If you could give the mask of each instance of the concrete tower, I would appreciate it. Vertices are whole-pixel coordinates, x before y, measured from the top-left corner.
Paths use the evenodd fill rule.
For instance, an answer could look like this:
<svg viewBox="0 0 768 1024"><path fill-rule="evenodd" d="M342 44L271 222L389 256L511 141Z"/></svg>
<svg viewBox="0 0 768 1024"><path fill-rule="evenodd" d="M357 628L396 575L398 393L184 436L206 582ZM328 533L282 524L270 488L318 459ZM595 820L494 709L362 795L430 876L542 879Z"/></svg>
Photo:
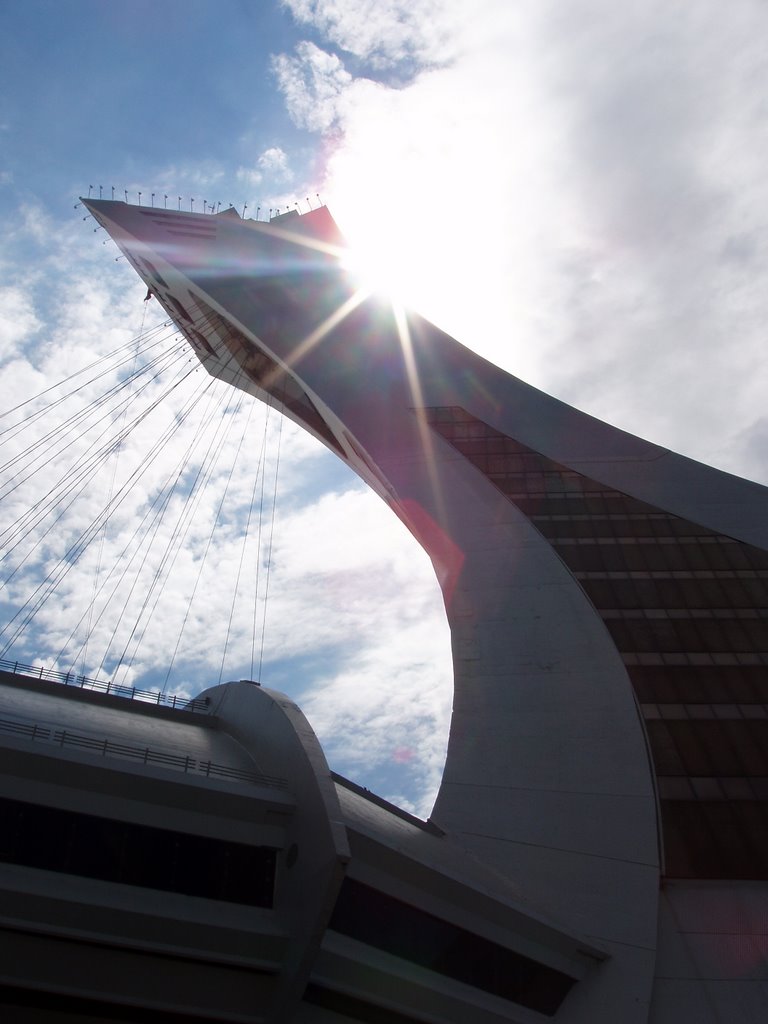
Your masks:
<svg viewBox="0 0 768 1024"><path fill-rule="evenodd" d="M766 1017L768 888L768 490L685 459L582 414L491 365L418 316L397 314L384 300L358 292L338 260L339 236L325 208L264 222L242 221L233 210L209 217L88 200L86 204L178 325L209 372L275 405L341 456L403 520L432 559L443 593L452 639L455 693L447 760L427 839L397 847L401 817L378 815L375 835L358 828L377 849L409 850L414 863L385 871L343 853L345 814L337 818L335 867L319 885L313 938L307 947L288 944L293 1001L283 1003L298 1020L538 1021L676 1024L755 1021ZM421 959L420 994L387 999L364 975L414 962L406 937L411 909L553 971L514 988L489 981L457 937L454 960ZM337 934L359 943L348 969L326 966ZM352 1002L319 1001L327 1015L312 1016L306 994L318 987ZM445 1000L454 986L483 993L472 1010ZM436 876L453 879L453 905L432 903ZM478 917L483 887L494 907ZM489 972L501 976L518 970L507 961ZM377 904L376 888L401 909ZM439 978L430 997L423 977Z"/></svg>

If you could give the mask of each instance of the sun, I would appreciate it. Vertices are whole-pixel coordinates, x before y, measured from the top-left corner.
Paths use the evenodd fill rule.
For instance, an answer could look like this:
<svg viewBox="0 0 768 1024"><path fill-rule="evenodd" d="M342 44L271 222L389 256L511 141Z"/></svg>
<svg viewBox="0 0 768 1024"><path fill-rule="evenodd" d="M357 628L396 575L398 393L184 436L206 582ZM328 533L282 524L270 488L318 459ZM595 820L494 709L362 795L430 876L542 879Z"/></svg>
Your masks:
<svg viewBox="0 0 768 1024"><path fill-rule="evenodd" d="M397 204L387 205L366 203L358 191L349 188L348 194L338 190L332 194L329 204L345 242L345 252L340 260L354 287L397 310L421 316L449 333L456 334L455 327L463 331L463 325L474 320L470 310L477 305L469 288L458 285L457 264L457 241L454 228L438 210L426 209L417 216L405 216L398 211ZM470 260L474 273L489 250L474 246Z"/></svg>
<svg viewBox="0 0 768 1024"><path fill-rule="evenodd" d="M417 298L417 291L414 287L413 279L403 265L402 259L398 260L394 247L382 250L382 246L357 242L346 250L342 258L342 265L358 287L367 293L388 300L395 306L411 307Z"/></svg>
<svg viewBox="0 0 768 1024"><path fill-rule="evenodd" d="M400 217L395 206L372 204L357 190L350 188L333 196L328 204L336 216L346 244L342 264L356 285L374 296L388 300L395 306L426 315L440 314L445 303L445 262L450 258L444 236L434 231L428 216L418 220Z"/></svg>

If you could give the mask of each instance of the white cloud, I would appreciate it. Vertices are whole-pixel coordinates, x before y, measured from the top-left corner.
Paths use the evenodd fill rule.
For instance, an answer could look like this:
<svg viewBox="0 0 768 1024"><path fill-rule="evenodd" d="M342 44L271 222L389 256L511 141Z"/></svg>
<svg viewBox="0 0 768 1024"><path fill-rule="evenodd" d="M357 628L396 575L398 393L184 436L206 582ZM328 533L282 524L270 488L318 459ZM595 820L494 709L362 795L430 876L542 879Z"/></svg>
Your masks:
<svg viewBox="0 0 768 1024"><path fill-rule="evenodd" d="M20 212L21 231L25 233L31 239L42 245L49 245L50 233L52 227L51 220L40 205L27 202L21 205Z"/></svg>
<svg viewBox="0 0 768 1024"><path fill-rule="evenodd" d="M15 354L23 341L39 328L40 322L35 314L29 294L19 286L0 287L0 359L7 359Z"/></svg>
<svg viewBox="0 0 768 1024"><path fill-rule="evenodd" d="M461 5L443 0L282 0L299 23L309 24L321 32L333 43L355 56L369 60L374 67L388 67L411 57L423 62L444 60L453 49L455 41L448 30L450 25L455 24Z"/></svg>
<svg viewBox="0 0 768 1024"><path fill-rule="evenodd" d="M286 177L290 175L290 170L288 162L288 157L284 150L276 145L265 150L260 156L258 160L258 165L265 173L269 173L277 177Z"/></svg>
<svg viewBox="0 0 768 1024"><path fill-rule="evenodd" d="M443 630L433 631L431 643L424 644L426 633L415 621L410 627L405 626L395 635L383 633L380 644L368 646L349 668L326 681L319 679L299 700L333 765L351 778L367 777L369 786L393 801L402 803L403 790L410 794L411 809L425 818L429 813L443 769L452 695L451 662L444 656L445 638Z"/></svg>
<svg viewBox="0 0 768 1024"><path fill-rule="evenodd" d="M261 188L266 178L268 182L274 182L283 181L291 178L292 174L286 152L278 146L272 146L262 152L256 162L256 167L239 167L235 173L236 179L252 189Z"/></svg>
<svg viewBox="0 0 768 1024"><path fill-rule="evenodd" d="M328 53L309 41L304 41L296 46L296 56L278 55L273 60L273 67L279 87L284 96L287 109L291 117L298 126L314 131L329 130L339 117L338 103L352 82L352 77L344 67L338 56Z"/></svg>

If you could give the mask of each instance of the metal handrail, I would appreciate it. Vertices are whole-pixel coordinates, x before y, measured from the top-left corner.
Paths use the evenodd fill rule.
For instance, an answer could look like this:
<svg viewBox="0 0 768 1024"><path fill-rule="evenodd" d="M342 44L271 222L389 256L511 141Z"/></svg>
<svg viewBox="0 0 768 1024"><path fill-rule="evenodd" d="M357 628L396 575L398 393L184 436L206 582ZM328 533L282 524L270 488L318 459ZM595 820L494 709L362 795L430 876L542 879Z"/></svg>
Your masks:
<svg viewBox="0 0 768 1024"><path fill-rule="evenodd" d="M23 736L30 739L47 741L62 747L69 746L94 752L103 756L116 756L140 761L145 764L153 764L180 770L187 774L195 774L247 782L285 789L287 783L285 779L221 764L208 760L197 759L189 755L171 753L95 737L74 733L68 730L0 718L0 731Z"/></svg>
<svg viewBox="0 0 768 1024"><path fill-rule="evenodd" d="M65 673L55 670L4 659L0 659L0 669L4 669L14 674L29 676L66 685L71 685L81 688L174 709L181 709L196 712L209 712L209 698L198 700L178 695L167 695L157 691L150 691L89 677L70 671Z"/></svg>

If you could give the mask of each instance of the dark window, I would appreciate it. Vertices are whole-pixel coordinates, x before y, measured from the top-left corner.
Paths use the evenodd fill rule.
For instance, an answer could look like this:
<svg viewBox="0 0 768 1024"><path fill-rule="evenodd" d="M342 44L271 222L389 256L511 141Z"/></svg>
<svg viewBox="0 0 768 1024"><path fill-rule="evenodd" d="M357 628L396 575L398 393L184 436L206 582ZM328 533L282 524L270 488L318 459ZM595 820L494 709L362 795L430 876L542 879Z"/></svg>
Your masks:
<svg viewBox="0 0 768 1024"><path fill-rule="evenodd" d="M275 850L110 819L13 800L0 798L0 861L53 871L235 903L264 907L272 907L276 859Z"/></svg>
<svg viewBox="0 0 768 1024"><path fill-rule="evenodd" d="M677 719L653 720L646 722L658 774L663 775L683 774L692 777L710 776L759 777L768 776L768 719L725 719L701 718L694 720Z"/></svg>
<svg viewBox="0 0 768 1024"><path fill-rule="evenodd" d="M304 991L303 1002L318 1006L341 1015L346 1019L372 1024L419 1024L419 1019L328 988L324 986L310 982Z"/></svg>
<svg viewBox="0 0 768 1024"><path fill-rule="evenodd" d="M55 991L50 992L0 984L0 1017L5 1020L33 1024L43 1022L70 1022L79 1020L83 1024L105 1024L112 1021L124 1024L190 1024L189 1014L142 1006L137 1006L92 999ZM194 1024L221 1024L221 1016L212 1017L195 1014ZM267 974L252 967L248 967L251 973Z"/></svg>
<svg viewBox="0 0 768 1024"><path fill-rule="evenodd" d="M765 880L768 876L768 809L764 801L711 801L661 800L661 807L665 838L666 872L668 876L682 878L726 878L748 880Z"/></svg>
<svg viewBox="0 0 768 1024"><path fill-rule="evenodd" d="M574 978L499 945L352 879L345 878L329 926L335 931L451 978L548 1015L553 1015L574 983Z"/></svg>
<svg viewBox="0 0 768 1024"><path fill-rule="evenodd" d="M169 286L163 277L152 262L145 257L138 257L144 265L147 272L163 287L167 289Z"/></svg>
<svg viewBox="0 0 768 1024"><path fill-rule="evenodd" d="M768 703L768 670L762 666L709 666L685 666L670 668L663 666L634 666L628 669L640 701L722 703Z"/></svg>
<svg viewBox="0 0 768 1024"><path fill-rule="evenodd" d="M181 319L191 323L192 319L190 315L185 308L173 295L167 294L166 296L166 300L173 308Z"/></svg>
<svg viewBox="0 0 768 1024"><path fill-rule="evenodd" d="M185 333L196 346L197 348L201 349L209 355L216 357L216 352L204 336L204 335L193 328L187 327L185 329Z"/></svg>

